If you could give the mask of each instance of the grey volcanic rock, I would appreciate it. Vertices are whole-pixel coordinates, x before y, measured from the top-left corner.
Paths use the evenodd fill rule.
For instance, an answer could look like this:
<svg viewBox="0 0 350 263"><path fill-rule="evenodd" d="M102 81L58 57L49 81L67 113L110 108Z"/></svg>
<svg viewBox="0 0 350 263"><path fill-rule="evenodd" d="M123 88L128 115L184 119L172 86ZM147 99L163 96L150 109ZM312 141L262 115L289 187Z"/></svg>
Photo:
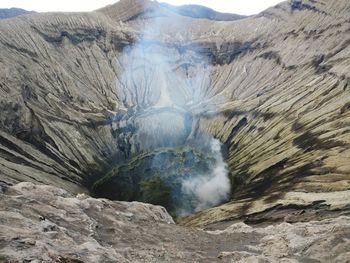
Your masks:
<svg viewBox="0 0 350 263"><path fill-rule="evenodd" d="M77 263L118 262L264 262L345 262L350 258L349 250L350 218L345 216L316 222L291 224L283 223L273 226L253 228L242 223L228 225L221 230L217 229L208 232L174 225L173 220L162 207L134 202L130 203L97 199L81 194L75 197L64 190L50 186L21 183L14 186L0 188L0 262L73 262Z"/></svg>
<svg viewBox="0 0 350 263"><path fill-rule="evenodd" d="M112 157L118 159L118 148L108 125L108 118L114 115L117 99L111 85L115 75L113 64L120 43L112 44L105 39L116 41L123 38L123 31L116 31L118 27L113 27L105 17L97 14L72 15L52 14L24 16L15 20L3 20L0 25L1 29L1 62L2 66L0 87L1 99L1 139L1 161L2 159L1 179L7 181L36 181L60 186L73 192L82 192L82 182L94 171L103 169L108 166L108 162ZM66 28L60 28L62 24Z"/></svg>
<svg viewBox="0 0 350 263"><path fill-rule="evenodd" d="M23 181L37 182L57 186L74 193L88 191L89 187L113 168L131 158L149 141L143 140L142 134L133 130L152 124L154 113L158 111L156 103L160 95L156 65L146 61L141 68L138 56L128 56L128 50L136 45L144 34L148 41L147 51L165 54L170 71L161 78L170 79L175 75L189 82L197 76L203 76L203 86L194 87L205 99L192 103L186 84L174 82L170 94L182 96L183 104L177 101L171 111L179 119L184 120L184 109L192 114L194 124L187 136L199 133L211 134L225 144L232 188L231 202L185 219L182 223L190 225L209 225L225 220L244 220L247 216L253 221L271 220L270 211L280 214L278 221L284 221L291 207L301 212L306 206L311 211L320 202L323 215L314 219L323 219L349 209L350 168L349 164L350 144L349 128L350 40L349 0L320 1L286 1L256 16L234 21L214 21L183 16L166 11L167 15L160 17L142 10L150 10L155 2L124 1L92 13L62 13L34 14L0 21L0 180L10 185ZM160 26L143 33L144 27L153 23L155 18ZM135 66L130 75L124 76L125 65ZM306 218L294 216L293 222L302 221ZM142 75L142 68L154 73ZM207 61L209 70L204 70L203 61ZM136 75L138 81L131 86Z"/></svg>
<svg viewBox="0 0 350 263"><path fill-rule="evenodd" d="M3 8L5 9L0 9L0 19L3 19L10 18L26 14L33 13L33 11L28 11L23 9L17 8Z"/></svg>

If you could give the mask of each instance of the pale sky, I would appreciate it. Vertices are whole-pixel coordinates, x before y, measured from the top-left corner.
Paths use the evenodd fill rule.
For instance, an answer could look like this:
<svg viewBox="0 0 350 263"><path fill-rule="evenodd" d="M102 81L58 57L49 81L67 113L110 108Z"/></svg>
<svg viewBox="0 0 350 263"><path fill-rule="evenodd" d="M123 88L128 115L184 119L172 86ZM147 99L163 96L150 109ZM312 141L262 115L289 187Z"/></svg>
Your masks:
<svg viewBox="0 0 350 263"><path fill-rule="evenodd" d="M91 11L119 1L117 0L61 0L57 1L47 0L0 0L0 8L5 8L16 7L40 12L57 11L70 11L74 12L83 11ZM158 2L164 2L175 5L196 4L206 6L221 12L234 13L244 15L249 15L258 13L282 1L283 0L158 0Z"/></svg>

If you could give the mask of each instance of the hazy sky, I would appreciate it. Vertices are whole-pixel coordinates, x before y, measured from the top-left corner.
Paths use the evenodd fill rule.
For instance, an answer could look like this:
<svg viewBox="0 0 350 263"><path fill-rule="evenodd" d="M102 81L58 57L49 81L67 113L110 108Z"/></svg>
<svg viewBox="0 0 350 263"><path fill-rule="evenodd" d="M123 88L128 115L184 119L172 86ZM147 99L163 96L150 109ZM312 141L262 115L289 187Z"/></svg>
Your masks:
<svg viewBox="0 0 350 263"><path fill-rule="evenodd" d="M91 11L116 2L119 0L44 0L0 0L0 8L18 7L29 10L33 10L41 12L52 11ZM247 15L259 13L269 7L281 2L283 0L160 0L157 2L166 2L174 5L193 4L197 4L207 6L221 12L237 13L238 14Z"/></svg>

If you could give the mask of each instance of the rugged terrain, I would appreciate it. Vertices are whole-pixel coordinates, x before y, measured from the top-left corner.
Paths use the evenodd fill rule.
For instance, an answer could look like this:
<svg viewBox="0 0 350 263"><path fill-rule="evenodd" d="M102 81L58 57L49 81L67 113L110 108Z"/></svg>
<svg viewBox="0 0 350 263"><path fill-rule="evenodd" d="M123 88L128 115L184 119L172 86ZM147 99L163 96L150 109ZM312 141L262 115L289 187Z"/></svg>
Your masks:
<svg viewBox="0 0 350 263"><path fill-rule="evenodd" d="M156 155L166 147L184 143L201 133L221 140L223 155L228 165L231 184L230 202L179 220L181 224L215 230L229 227L233 222L243 221L247 224L260 224L258 228L246 228L255 235L248 240L264 250L263 236L272 231L272 238L286 239L278 234L280 229L301 233L309 227L313 229L342 225L339 231L344 231L339 250L344 252L349 238L348 219L350 201L350 137L349 132L350 110L350 3L346 0L320 0L286 1L255 16L246 18L226 16L196 9L175 10L155 2L136 0L122 0L114 5L89 13L56 13L32 14L0 20L0 179L6 186L25 181L55 186L74 194L89 193L97 197L106 195L108 188L96 190L96 182L103 180L123 165L141 156ZM321 252L338 248L331 242L324 245L315 240L312 258L329 261ZM171 106L161 105L164 87L168 90ZM160 119L171 119L171 124L165 130ZM164 224L167 229L182 232L181 227ZM295 253L290 248L290 241L286 241L287 255ZM235 233L230 236L233 246L240 234ZM147 171L141 159L138 171ZM16 209L17 205L6 205L6 210ZM308 258L306 245L300 253ZM278 227L262 227L271 223L278 223ZM227 250L219 248L212 256ZM203 233L210 240L214 233ZM134 51L140 42L143 48Z"/></svg>
<svg viewBox="0 0 350 263"><path fill-rule="evenodd" d="M350 255L349 246L350 218L344 216L333 219L292 224L284 223L272 226L254 228L243 223L232 224L224 229L207 232L175 225L172 219L162 207L133 202L122 202L91 198L85 195L74 196L63 190L50 186L21 183L11 187L1 187L0 207L8 207L7 211L0 211L0 262L63 262L68 263L97 262L260 262L348 262Z"/></svg>

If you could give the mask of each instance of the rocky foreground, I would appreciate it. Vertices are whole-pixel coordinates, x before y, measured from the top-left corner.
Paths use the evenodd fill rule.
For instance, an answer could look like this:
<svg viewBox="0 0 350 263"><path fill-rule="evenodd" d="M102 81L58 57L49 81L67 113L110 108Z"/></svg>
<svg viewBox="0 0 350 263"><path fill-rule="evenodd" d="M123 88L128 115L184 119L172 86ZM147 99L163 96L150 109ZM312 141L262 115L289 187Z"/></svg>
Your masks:
<svg viewBox="0 0 350 263"><path fill-rule="evenodd" d="M162 207L135 202L130 203L126 202L111 201L104 199L95 199L83 194L73 196L64 190L55 187L24 182L10 187L0 186L0 262L63 262L67 263L96 262L342 262L350 262L350 217L346 216L318 221L290 224L285 222L265 227L261 226L252 227L242 223L227 224L223 229L208 231L175 225L173 220Z"/></svg>

